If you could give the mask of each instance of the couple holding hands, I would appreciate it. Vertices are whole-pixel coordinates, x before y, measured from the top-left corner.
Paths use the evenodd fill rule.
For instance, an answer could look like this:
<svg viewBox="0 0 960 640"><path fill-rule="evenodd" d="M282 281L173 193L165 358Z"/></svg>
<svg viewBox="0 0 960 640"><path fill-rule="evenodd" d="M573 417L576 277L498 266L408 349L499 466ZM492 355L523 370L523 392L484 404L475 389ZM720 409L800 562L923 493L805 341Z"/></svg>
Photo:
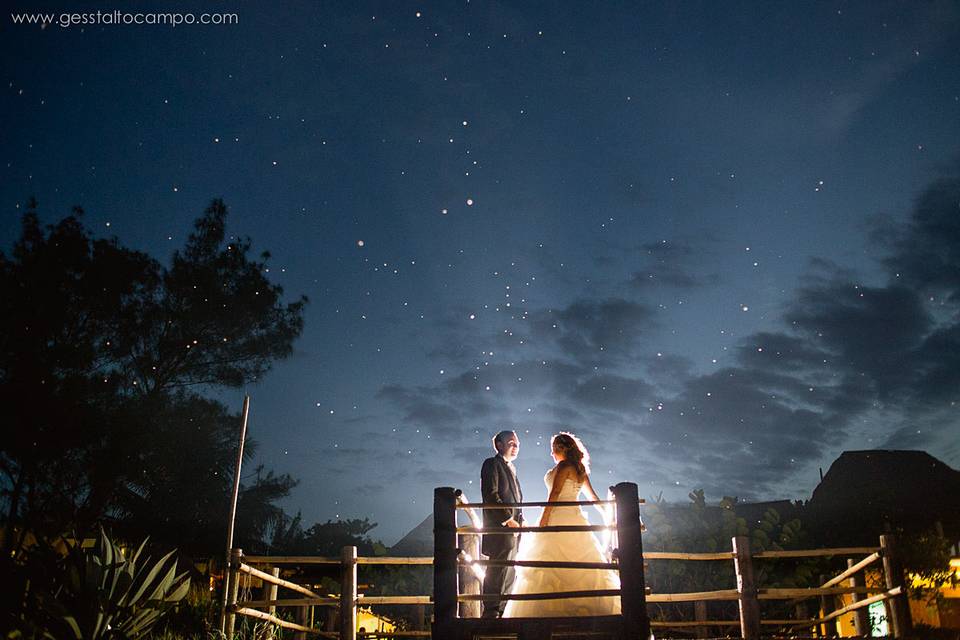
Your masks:
<svg viewBox="0 0 960 640"><path fill-rule="evenodd" d="M606 554L597 538L589 531L483 535L481 551L490 559L508 560L583 562L607 562ZM567 569L487 566L483 585L483 594L515 594L614 589L621 588L617 571L601 569ZM555 465L547 471L544 480L549 493L548 502L576 502L582 492L592 501L600 500L589 480L589 456L581 441L571 433L561 432L551 437L550 450ZM484 601L483 617L555 617L612 615L620 613L620 598L613 596L545 600ZM519 452L520 440L514 431L502 431L492 438L497 454L485 460L481 469L481 492L483 503L521 503L523 497L514 462ZM548 506L544 508L537 526L590 525L580 506ZM483 528L517 528L523 525L522 509L505 505L504 509L484 509Z"/></svg>

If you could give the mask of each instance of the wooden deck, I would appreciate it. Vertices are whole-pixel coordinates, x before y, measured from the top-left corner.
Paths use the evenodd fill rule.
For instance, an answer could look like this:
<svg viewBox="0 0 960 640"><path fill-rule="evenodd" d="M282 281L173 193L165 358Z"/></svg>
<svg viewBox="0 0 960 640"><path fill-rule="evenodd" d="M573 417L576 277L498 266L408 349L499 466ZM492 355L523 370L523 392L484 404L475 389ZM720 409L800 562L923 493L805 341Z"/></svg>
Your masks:
<svg viewBox="0 0 960 640"><path fill-rule="evenodd" d="M448 640L538 640L544 638L560 640L624 640L632 636L624 628L624 619L620 616L600 616L596 617L469 619L460 619L448 622L435 622L433 626L433 637Z"/></svg>

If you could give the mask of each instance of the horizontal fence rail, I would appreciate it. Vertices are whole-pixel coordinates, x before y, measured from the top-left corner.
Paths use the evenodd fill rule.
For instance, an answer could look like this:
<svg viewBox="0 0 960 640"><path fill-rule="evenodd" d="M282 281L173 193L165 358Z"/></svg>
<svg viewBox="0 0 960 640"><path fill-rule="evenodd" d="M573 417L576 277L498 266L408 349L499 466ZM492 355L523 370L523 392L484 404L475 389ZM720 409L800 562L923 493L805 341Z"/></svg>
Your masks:
<svg viewBox="0 0 960 640"><path fill-rule="evenodd" d="M607 590L590 590L555 592L515 594L482 594L458 595L458 602L512 600L523 601L546 600L567 599L620 596L622 591L618 589L609 589Z"/></svg>
<svg viewBox="0 0 960 640"><path fill-rule="evenodd" d="M859 594L882 592L884 590L879 588L859 587L840 587L824 588L820 588L764 588L758 589L758 598L762 600L787 600L856 593Z"/></svg>
<svg viewBox="0 0 960 640"><path fill-rule="evenodd" d="M665 628L681 628L700 627L705 625L716 626L739 626L740 622L738 618L733 620L720 620L686 621L667 621L651 620L651 626Z"/></svg>
<svg viewBox="0 0 960 640"><path fill-rule="evenodd" d="M456 527L456 533L461 534L504 535L514 535L520 533L535 533L583 532L606 531L614 530L617 528L612 525L554 525L550 526L531 526L509 527L491 527L487 528L470 526Z"/></svg>
<svg viewBox="0 0 960 640"><path fill-rule="evenodd" d="M235 604L238 607L245 607L249 608L262 607L271 607L288 606L292 607L313 606L336 606L340 604L340 597L319 597L317 598L296 598L274 599L257 600L241 601Z"/></svg>
<svg viewBox="0 0 960 640"><path fill-rule="evenodd" d="M314 564L337 565L342 564L342 559L333 557L303 556L244 556L245 562L250 565L257 564L279 565L286 564ZM429 557L406 557L373 556L369 557L357 557L357 564L362 565L432 565L433 559Z"/></svg>
<svg viewBox="0 0 960 640"><path fill-rule="evenodd" d="M534 502L525 502L513 503L509 502L495 503L472 503L464 501L458 501L456 508L464 510L468 509L487 510L496 509L533 507L574 507L608 505L615 505L617 501L611 500L598 500L596 501L576 501ZM638 504L645 504L644 499L639 499Z"/></svg>
<svg viewBox="0 0 960 640"><path fill-rule="evenodd" d="M847 556L878 552L878 547L845 547L843 548L831 548L807 550L796 550L766 551L753 554L752 557L758 559L785 558L823 557L838 556Z"/></svg>
<svg viewBox="0 0 960 640"><path fill-rule="evenodd" d="M709 601L736 600L740 597L739 592L735 589L729 589L725 590L719 590L699 592L675 593L654 593L646 597L647 602L656 603L683 602Z"/></svg>
<svg viewBox="0 0 960 640"><path fill-rule="evenodd" d="M504 567L552 568L581 569L618 570L619 565L616 563L591 562L547 561L533 561L521 560L517 561L501 560L471 560L461 559L460 565L470 565Z"/></svg>
<svg viewBox="0 0 960 640"><path fill-rule="evenodd" d="M734 556L733 552L700 553L663 552L644 552L644 560L676 560L701 561L732 560Z"/></svg>

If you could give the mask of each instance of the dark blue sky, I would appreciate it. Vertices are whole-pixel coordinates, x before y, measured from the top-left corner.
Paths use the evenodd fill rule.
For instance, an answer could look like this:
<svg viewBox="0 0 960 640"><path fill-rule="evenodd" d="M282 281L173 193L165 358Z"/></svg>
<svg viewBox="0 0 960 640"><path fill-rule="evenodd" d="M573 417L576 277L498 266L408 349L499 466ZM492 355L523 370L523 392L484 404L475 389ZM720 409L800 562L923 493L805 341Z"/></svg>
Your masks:
<svg viewBox="0 0 960 640"><path fill-rule="evenodd" d="M428 514L433 486L454 484L476 498L478 469L496 429L515 428L521 434L520 475L531 499L541 494L548 435L564 427L580 434L593 454L595 482L637 480L643 494L679 499L700 486L711 496L807 498L824 468L844 449L922 448L958 467L960 424L954 405L960 388L958 157L960 134L960 5L956 2L664 3L474 2L17 3L10 11L236 12L239 25L26 27L3 15L1 206L4 251L16 236L23 202L35 194L48 221L82 204L90 228L163 259L184 242L192 221L215 196L230 206L229 230L272 252L271 274L291 296L309 295L305 332L290 357L252 388L252 436L260 442L258 461L302 480L287 505L309 521L368 516L381 524L374 533L390 543ZM220 394L239 409L242 391Z"/></svg>

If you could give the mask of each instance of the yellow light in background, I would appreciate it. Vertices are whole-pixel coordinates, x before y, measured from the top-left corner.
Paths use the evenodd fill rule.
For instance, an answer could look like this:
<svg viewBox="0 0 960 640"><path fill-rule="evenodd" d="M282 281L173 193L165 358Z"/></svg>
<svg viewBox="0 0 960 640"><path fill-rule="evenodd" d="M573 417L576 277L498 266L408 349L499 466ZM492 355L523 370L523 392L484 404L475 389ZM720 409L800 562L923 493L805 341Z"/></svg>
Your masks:
<svg viewBox="0 0 960 640"><path fill-rule="evenodd" d="M933 589L937 587L932 580L910 572L908 575L912 588L929 589Z"/></svg>

